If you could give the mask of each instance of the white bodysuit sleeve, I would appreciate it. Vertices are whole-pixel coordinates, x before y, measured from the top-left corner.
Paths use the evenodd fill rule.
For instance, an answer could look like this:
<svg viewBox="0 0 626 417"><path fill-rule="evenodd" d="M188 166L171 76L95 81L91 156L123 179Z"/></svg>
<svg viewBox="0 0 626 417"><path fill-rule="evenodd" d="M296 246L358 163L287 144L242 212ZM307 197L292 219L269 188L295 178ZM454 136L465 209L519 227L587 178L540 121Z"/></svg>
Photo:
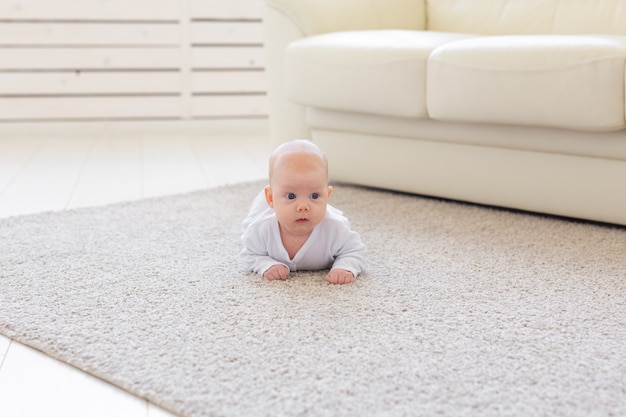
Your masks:
<svg viewBox="0 0 626 417"><path fill-rule="evenodd" d="M244 234L242 238L243 244L243 248L240 253L240 257L247 269L261 275L271 267L278 264L284 265L288 268L290 267L270 257L267 249L268 244L260 233L254 233L254 231L249 228Z"/></svg>
<svg viewBox="0 0 626 417"><path fill-rule="evenodd" d="M338 241L339 245L336 251L335 260L331 269L341 269L351 271L356 278L366 268L367 264L366 252L367 252L366 246L362 242L358 233L347 228L343 228L342 232Z"/></svg>

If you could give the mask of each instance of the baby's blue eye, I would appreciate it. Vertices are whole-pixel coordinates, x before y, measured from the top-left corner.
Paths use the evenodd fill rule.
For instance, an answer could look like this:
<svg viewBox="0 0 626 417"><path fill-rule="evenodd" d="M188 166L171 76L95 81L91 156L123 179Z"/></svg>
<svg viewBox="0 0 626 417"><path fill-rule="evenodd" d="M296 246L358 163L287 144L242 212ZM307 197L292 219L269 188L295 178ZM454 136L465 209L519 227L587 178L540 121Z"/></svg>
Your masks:
<svg viewBox="0 0 626 417"><path fill-rule="evenodd" d="M290 200L294 200L296 197L297 196L293 193L289 193L285 196Z"/></svg>
<svg viewBox="0 0 626 417"><path fill-rule="evenodd" d="M319 194L317 193L312 193L310 197L311 197L311 199L315 200L319 198Z"/></svg>

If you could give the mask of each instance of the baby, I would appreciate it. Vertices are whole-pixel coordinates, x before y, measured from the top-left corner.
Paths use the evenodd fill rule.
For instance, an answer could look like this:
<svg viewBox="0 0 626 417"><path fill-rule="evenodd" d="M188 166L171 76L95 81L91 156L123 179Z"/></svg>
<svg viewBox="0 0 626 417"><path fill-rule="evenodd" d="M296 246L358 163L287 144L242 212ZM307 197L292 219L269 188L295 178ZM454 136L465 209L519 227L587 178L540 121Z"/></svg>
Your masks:
<svg viewBox="0 0 626 417"><path fill-rule="evenodd" d="M269 280L286 280L290 271L331 269L325 279L333 284L351 284L366 265L366 249L358 234L350 229L349 222L340 211L328 204L333 189L328 184L328 164L325 154L311 141L297 140L280 145L272 154L269 163L269 184L256 198L243 224L243 249L240 254L248 268Z"/></svg>

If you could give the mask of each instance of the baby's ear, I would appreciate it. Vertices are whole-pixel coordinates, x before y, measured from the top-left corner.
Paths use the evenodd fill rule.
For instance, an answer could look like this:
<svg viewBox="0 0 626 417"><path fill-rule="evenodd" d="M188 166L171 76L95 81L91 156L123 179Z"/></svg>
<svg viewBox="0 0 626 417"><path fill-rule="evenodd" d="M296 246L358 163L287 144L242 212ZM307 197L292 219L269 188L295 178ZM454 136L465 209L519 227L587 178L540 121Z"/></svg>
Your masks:
<svg viewBox="0 0 626 417"><path fill-rule="evenodd" d="M328 197L329 199L332 193L333 189L333 187L332 186L328 186Z"/></svg>
<svg viewBox="0 0 626 417"><path fill-rule="evenodd" d="M269 207L273 208L273 198L272 191L270 186L266 186L264 189L264 190L266 201Z"/></svg>

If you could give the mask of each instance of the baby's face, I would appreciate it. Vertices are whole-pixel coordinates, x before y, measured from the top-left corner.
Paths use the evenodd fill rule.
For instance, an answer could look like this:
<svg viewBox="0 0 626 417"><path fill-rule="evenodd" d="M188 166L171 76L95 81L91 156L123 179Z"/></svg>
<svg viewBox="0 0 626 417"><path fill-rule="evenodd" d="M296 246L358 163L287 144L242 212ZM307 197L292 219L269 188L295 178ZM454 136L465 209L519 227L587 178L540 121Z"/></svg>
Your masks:
<svg viewBox="0 0 626 417"><path fill-rule="evenodd" d="M274 168L274 172L270 187L266 188L266 198L269 205L275 209L276 215L282 231L292 236L308 236L316 225L322 221L326 213L326 209L332 190L328 185L326 166L317 156L306 155L290 155L280 160Z"/></svg>

